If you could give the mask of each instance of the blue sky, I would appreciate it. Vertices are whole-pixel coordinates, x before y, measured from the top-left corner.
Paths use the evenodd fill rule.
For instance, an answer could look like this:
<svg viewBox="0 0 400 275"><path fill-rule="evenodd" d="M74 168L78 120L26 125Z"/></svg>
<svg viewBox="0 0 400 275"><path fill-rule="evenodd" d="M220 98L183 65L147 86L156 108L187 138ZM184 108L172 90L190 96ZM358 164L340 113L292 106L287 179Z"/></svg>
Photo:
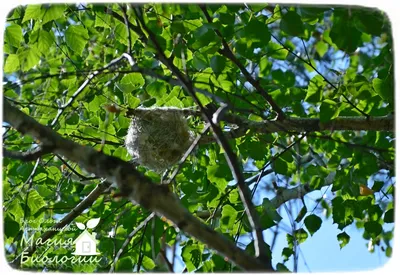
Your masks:
<svg viewBox="0 0 400 275"><path fill-rule="evenodd" d="M350 242L341 249L337 239L337 235L342 232L333 221L331 217L325 218L323 212L317 209L312 212L322 218L322 224L320 229L312 236L309 235L306 241L299 246L300 249L297 272L321 272L350 271L357 271L374 269L382 266L389 260L381 250L377 248L372 254L368 250L368 240L362 239L363 229L357 229L354 224L347 226L344 230L350 237ZM287 247L286 234L291 231L289 215L295 219L302 206L301 200L296 199L287 204L289 212L282 207L280 214L282 218L280 225L284 224L281 228L272 252L273 258L273 266L283 262L282 249ZM305 201L308 211L314 210L315 200L323 196L331 200L334 196L330 191L331 187L325 187L320 190L313 191L305 196ZM258 197L266 197L271 198L275 197L274 191L265 192L265 185L269 185L274 176L268 174L260 184L259 188ZM266 230L264 233L264 239L268 244L272 244L273 230ZM285 265L293 272L293 255ZM392 229L392 225L384 225L384 230Z"/></svg>
<svg viewBox="0 0 400 275"><path fill-rule="evenodd" d="M362 238L362 231L354 227L356 226L350 226L345 229L346 233L351 237L350 242L341 250L336 236L343 231L337 230L337 225L333 223L332 218L324 219L321 227L312 237L309 236L305 242L300 245L301 252L298 263L298 272L313 272L356 271L372 269L380 267L384 265L390 259L386 257L384 253L378 249L372 254L367 250L368 241ZM279 259L278 257L281 253L282 249L287 246L286 237L286 233L281 233L278 237L273 253L274 257L273 262L275 265ZM292 272L293 269L293 259L291 258L286 265Z"/></svg>

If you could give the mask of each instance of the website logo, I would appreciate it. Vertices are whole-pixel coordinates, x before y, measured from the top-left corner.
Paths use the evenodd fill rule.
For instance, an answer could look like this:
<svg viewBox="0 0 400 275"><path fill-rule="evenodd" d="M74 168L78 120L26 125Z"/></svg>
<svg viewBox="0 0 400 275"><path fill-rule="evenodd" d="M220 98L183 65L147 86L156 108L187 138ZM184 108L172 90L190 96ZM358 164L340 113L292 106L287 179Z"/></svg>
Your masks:
<svg viewBox="0 0 400 275"><path fill-rule="evenodd" d="M91 229L95 228L98 224L100 220L100 218L96 218L88 221L87 221L86 225L82 223L76 222L76 225L79 229L84 230L75 240L73 243L75 246L75 251L71 254L82 256L89 256L101 254L96 251L96 247L97 243L94 233L89 233L87 229Z"/></svg>

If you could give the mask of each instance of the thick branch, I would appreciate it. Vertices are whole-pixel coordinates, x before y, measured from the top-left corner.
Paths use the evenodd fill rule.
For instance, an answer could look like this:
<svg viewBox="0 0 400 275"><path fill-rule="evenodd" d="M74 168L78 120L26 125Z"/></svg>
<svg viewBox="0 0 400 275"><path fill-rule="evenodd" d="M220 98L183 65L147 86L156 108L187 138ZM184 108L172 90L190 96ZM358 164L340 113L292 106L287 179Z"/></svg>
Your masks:
<svg viewBox="0 0 400 275"><path fill-rule="evenodd" d="M371 117L368 118L355 116L347 116L339 117L327 122L322 122L317 118L310 118L288 117L281 121L275 120L253 121L241 116L233 114L224 114L221 118L221 120L229 123L236 124L239 128L243 128L243 134L235 136L238 137L245 134L248 129L252 130L258 133L289 132L315 132L327 130L330 131L358 131L362 130L369 131L394 131L394 116L391 114L385 116ZM181 109L175 108L165 108L164 112L182 112L182 114L186 116L190 115L197 116L201 116L202 112L188 108ZM130 116L142 112L146 112L150 109L142 108L138 108L134 109L128 109L127 115Z"/></svg>
<svg viewBox="0 0 400 275"><path fill-rule="evenodd" d="M283 120L279 121L278 120L270 121L253 121L239 115L227 113L221 116L221 120L238 126L238 128L224 133L228 138L234 139L245 135L250 130L256 133L260 133L265 134L277 132L305 132L336 131L358 131L362 130L369 131L383 131L394 132L394 116L391 114L384 116L364 118L366 117L338 117L328 122L322 122L317 118L305 118L287 117ZM179 112L186 116L202 116L202 112L191 108L185 108L181 109L177 108L163 108L163 111L168 112ZM130 116L144 112L151 112L151 109L139 107L135 109L127 109L126 115ZM203 136L198 144L206 144L215 142L214 136ZM325 138L323 135L318 138Z"/></svg>
<svg viewBox="0 0 400 275"><path fill-rule="evenodd" d="M140 204L160 216L164 216L176 225L183 231L187 233L201 241L245 270L270 270L268 265L249 255L237 247L222 235L216 232L193 216L187 209L182 206L178 198L169 190L167 186L154 184L150 179L139 172L130 164L117 158L105 155L87 146L82 146L74 142L67 140L49 128L40 124L32 118L12 106L4 98L4 121L8 122L21 133L30 135L40 140L45 144L51 144L54 148L53 153L60 154L72 161L77 163L84 169L100 177L104 177L110 182L116 183L123 195L129 198L132 202Z"/></svg>
<svg viewBox="0 0 400 275"><path fill-rule="evenodd" d="M260 133L266 133L286 131L303 132L311 132L328 130L331 131L340 131L344 130L353 131L367 130L372 131L394 131L394 118L392 114L386 116L364 118L366 117L339 117L327 122L322 122L317 118L288 118L282 121L273 121L251 122L248 127Z"/></svg>

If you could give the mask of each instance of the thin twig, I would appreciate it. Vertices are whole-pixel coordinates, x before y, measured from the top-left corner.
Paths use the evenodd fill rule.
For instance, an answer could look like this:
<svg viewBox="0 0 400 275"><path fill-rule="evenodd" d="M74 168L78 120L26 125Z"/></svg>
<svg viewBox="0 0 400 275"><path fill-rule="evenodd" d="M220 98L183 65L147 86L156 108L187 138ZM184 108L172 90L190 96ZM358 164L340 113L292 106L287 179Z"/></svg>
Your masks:
<svg viewBox="0 0 400 275"><path fill-rule="evenodd" d="M231 50L227 42L224 37L218 29L214 29L215 32L221 40L223 47L224 48L218 52L223 55L234 63L240 70L245 77L248 82L261 94L270 105L275 112L276 112L278 116L278 120L283 120L285 117L285 115L281 108L276 104L271 95L270 95L263 89L258 81L254 79L243 65L237 58ZM200 8L203 12L208 22L208 23L212 23L212 19L208 13L207 9L205 5L200 5Z"/></svg>
<svg viewBox="0 0 400 275"><path fill-rule="evenodd" d="M191 154L198 144L203 135L207 133L210 127L209 123L207 123L204 128L203 130L196 138L192 143L191 146L190 146L182 157L178 164L178 166L173 172L170 178L165 184L169 184L174 180L176 176L179 172L183 164L189 155Z"/></svg>
<svg viewBox="0 0 400 275"><path fill-rule="evenodd" d="M131 54L132 46L131 34L130 32L128 16L127 15L126 10L121 3L120 5L119 5L123 15L123 17L127 32L128 51L126 52L129 54Z"/></svg>
<svg viewBox="0 0 400 275"><path fill-rule="evenodd" d="M80 177L81 180L85 181L89 181L97 179L99 179L100 178L95 176L93 177L87 177L83 175L76 171L73 167L68 164L68 162L63 159L60 155L56 154L56 155L61 161L66 166L75 174L79 177Z"/></svg>
<svg viewBox="0 0 400 275"><path fill-rule="evenodd" d="M114 272L115 267L116 263L119 259L124 250L130 242L132 239L137 233L140 230L155 216L155 213L153 212L144 220L133 230L130 233L125 240L121 247L117 253L115 257L112 265L109 272L110 273Z"/></svg>
<svg viewBox="0 0 400 275"><path fill-rule="evenodd" d="M3 147L3 156L7 158L16 159L27 162L31 161L36 160L40 157L41 157L52 152L53 148L50 146L39 146L34 149L30 151L24 152L9 151Z"/></svg>
<svg viewBox="0 0 400 275"><path fill-rule="evenodd" d="M70 106L74 101L84 90L87 86L93 79L104 71L113 66L114 66L122 60L126 58L132 67L134 63L131 56L125 53L124 53L119 57L115 59L114 59L104 66L93 72L89 75L88 75L86 79L75 92L70 98L67 102L59 107L58 112L56 116L50 124L49 127L54 127L57 122L66 109L66 108Z"/></svg>
<svg viewBox="0 0 400 275"><path fill-rule="evenodd" d="M330 81L316 68L314 66L312 63L313 62L309 62L297 54L284 44L275 36L271 33L271 36L283 47L294 56L309 66L319 75L323 78L325 82L329 84L334 90L339 91L338 87L337 87ZM344 97L348 104L350 104L350 105L364 116L367 118L371 117L356 106L342 93L343 98Z"/></svg>
<svg viewBox="0 0 400 275"><path fill-rule="evenodd" d="M163 249L161 249L160 252L161 255L168 268L169 272L174 272L173 265L174 264L170 263L166 255L166 251Z"/></svg>

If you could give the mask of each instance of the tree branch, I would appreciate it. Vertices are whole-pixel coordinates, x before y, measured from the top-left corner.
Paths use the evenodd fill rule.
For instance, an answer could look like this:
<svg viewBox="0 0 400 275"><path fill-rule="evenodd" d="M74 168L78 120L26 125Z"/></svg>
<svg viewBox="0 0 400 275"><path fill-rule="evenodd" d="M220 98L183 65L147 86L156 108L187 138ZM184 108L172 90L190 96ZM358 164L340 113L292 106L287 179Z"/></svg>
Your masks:
<svg viewBox="0 0 400 275"><path fill-rule="evenodd" d="M271 37L273 37L283 48L289 52L294 56L309 66L319 75L323 78L325 82L329 84L332 88L338 92L339 92L339 89L320 72L315 67L309 59L307 49L305 48L304 41L303 42L304 48L306 51L309 61L307 61L303 58L295 53L293 50L288 47L283 43L275 36L271 33ZM361 110L355 105L342 93L342 95L345 99L349 105L350 105L360 113L366 117L367 118L370 116Z"/></svg>
<svg viewBox="0 0 400 275"><path fill-rule="evenodd" d="M108 182L116 183L122 194L130 199L133 203L137 203L154 212L160 216L164 216L172 222L179 228L204 243L210 248L215 250L223 256L225 256L238 266L246 270L271 270L269 264L259 260L249 255L237 247L223 235L214 231L209 227L201 222L196 218L185 208L181 204L178 198L164 185L156 185L150 179L139 172L130 164L115 157L105 155L88 146L82 146L64 138L50 128L40 124L35 120L11 105L8 101L4 100L4 120L10 124L20 132L41 140L45 144L49 144L54 146L53 153L59 154L76 163L89 172L101 177L106 178Z"/></svg>
<svg viewBox="0 0 400 275"><path fill-rule="evenodd" d="M229 46L224 37L218 29L214 29L215 32L221 40L223 47L224 48L218 52L223 55L234 63L239 69L242 73L246 79L266 100L270 105L274 111L278 114L278 120L284 119L285 115L281 108L276 104L271 95L270 95L263 89L258 81L254 79L251 75L243 65L236 57L231 50ZM207 10L205 5L199 5L204 14L209 24L213 22Z"/></svg>
<svg viewBox="0 0 400 275"><path fill-rule="evenodd" d="M227 113L221 116L221 120L238 126L240 128L227 132L223 132L230 138L237 138L245 135L249 129L257 133L261 133L265 134L277 132L305 132L336 131L358 131L362 130L369 131L383 131L394 132L394 118L393 113L385 116L364 118L366 117L357 117L351 116L339 117L327 122L322 122L317 118L310 118L288 117L281 121L276 120L270 121L271 120L256 121L250 120L244 117L235 114ZM164 108L163 111L168 112L180 112L185 116L193 115L194 116L202 116L202 112L189 108L178 109L180 108ZM128 117L142 112L148 112L149 108L139 108L133 109L128 108L126 114ZM199 144L205 144L214 142L213 137L209 136L203 136Z"/></svg>
<svg viewBox="0 0 400 275"><path fill-rule="evenodd" d="M320 189L325 186L328 186L332 184L336 173L332 172L325 178L325 182L317 188L312 188L307 184L302 184L296 187L288 189L279 190L274 198L270 200L272 206L276 209L280 207L283 204L293 199L296 199L301 198L305 195L309 193Z"/></svg>
<svg viewBox="0 0 400 275"><path fill-rule="evenodd" d="M325 182L317 188L313 188L308 185L310 184L301 184L293 188L287 189L279 189L275 197L270 200L270 205L275 209L277 209L285 203L291 200L295 199L299 199L303 197L307 194L321 189L322 187L326 187L332 184L336 173L332 172L325 178ZM202 219L209 219L211 214L208 210L196 211L196 216ZM221 209L212 215L220 216L222 212L221 213Z"/></svg>
<svg viewBox="0 0 400 275"><path fill-rule="evenodd" d="M152 31L146 26L140 9L134 9L142 27L148 34L150 40L157 50L160 61L164 63L178 79L182 84L182 85L192 97L196 104L199 106L200 110L213 131L214 136L219 144L224 150L224 154L234 179L237 183L239 194L244 206L250 224L253 231L254 237L255 255L260 258L267 261L266 265L268 270L272 270L271 260L267 255L266 247L264 244L262 229L259 219L258 214L255 209L251 199L251 194L243 176L238 161L223 132L219 126L218 112L225 112L227 105L223 104L220 109L213 114L217 114L217 117L212 116L201 103L195 92L193 85L188 76L184 74L173 64L172 60L166 57L163 50Z"/></svg>
<svg viewBox="0 0 400 275"><path fill-rule="evenodd" d="M27 162L35 160L40 157L47 154L51 153L53 148L50 146L44 146L40 147L37 147L34 149L30 151L26 152L22 152L10 151L6 149L3 146L3 156L7 158L16 159L21 160Z"/></svg>
<svg viewBox="0 0 400 275"><path fill-rule="evenodd" d="M95 77L104 71L115 65L125 58L133 67L134 63L131 56L125 53L119 57L109 62L109 63L88 75L86 79L75 92L66 103L59 107L58 112L56 116L50 124L51 127L55 127L54 126L64 112L66 108L70 106L73 102L84 90L90 83L93 79Z"/></svg>
<svg viewBox="0 0 400 275"><path fill-rule="evenodd" d="M118 260L122 254L124 250L130 242L132 239L137 233L141 229L154 217L154 213L152 213L144 220L133 230L130 233L126 239L117 253L117 254L115 257L111 267L109 271L111 273L115 272L114 271L115 266Z"/></svg>

